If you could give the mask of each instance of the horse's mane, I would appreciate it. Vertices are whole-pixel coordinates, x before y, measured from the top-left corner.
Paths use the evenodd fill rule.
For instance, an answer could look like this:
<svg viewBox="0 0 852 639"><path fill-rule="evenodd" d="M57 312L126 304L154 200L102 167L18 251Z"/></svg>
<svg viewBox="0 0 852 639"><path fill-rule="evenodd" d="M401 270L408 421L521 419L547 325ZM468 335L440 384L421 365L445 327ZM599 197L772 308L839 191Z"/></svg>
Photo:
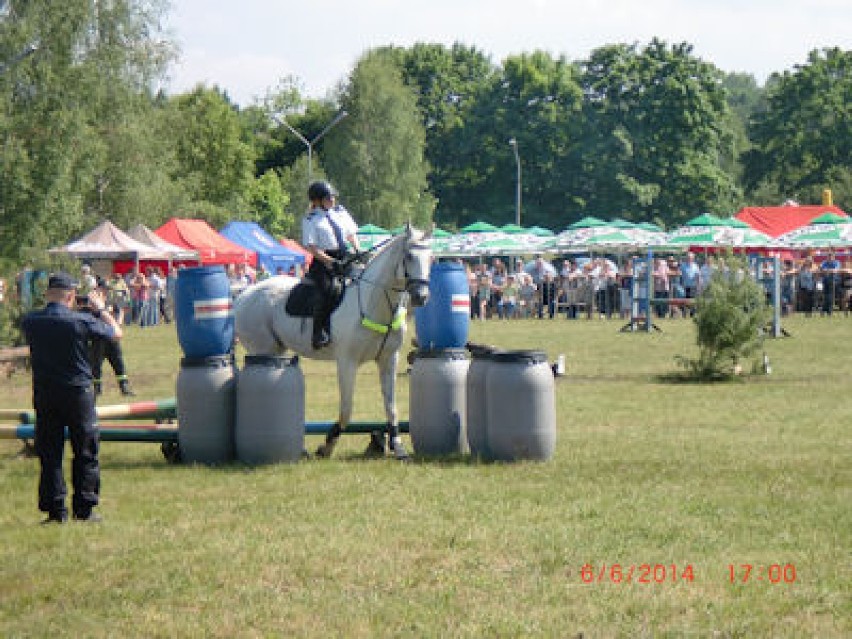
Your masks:
<svg viewBox="0 0 852 639"><path fill-rule="evenodd" d="M407 234L404 232L393 237L386 241L377 249L369 260L365 263L365 271L373 264L393 248L401 243L404 243L408 238ZM411 226L413 232L411 238L412 244L418 245L423 238L424 233Z"/></svg>

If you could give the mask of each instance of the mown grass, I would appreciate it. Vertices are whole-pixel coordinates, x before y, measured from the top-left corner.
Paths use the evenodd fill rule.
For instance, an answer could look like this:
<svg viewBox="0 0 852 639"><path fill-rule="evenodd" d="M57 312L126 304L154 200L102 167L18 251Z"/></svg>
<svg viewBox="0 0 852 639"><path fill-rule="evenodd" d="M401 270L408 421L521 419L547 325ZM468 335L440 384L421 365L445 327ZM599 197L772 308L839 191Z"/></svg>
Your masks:
<svg viewBox="0 0 852 639"><path fill-rule="evenodd" d="M659 377L675 370L674 355L694 353L694 333L689 321L662 321L662 334L622 334L617 321L531 321L474 323L470 339L512 348L544 348L551 359L565 352L569 376L557 381L558 443L555 458L546 464L481 464L462 459L401 464L360 459L366 436L346 436L334 459L255 468L237 465L215 468L168 465L154 444L103 443L102 526L41 527L36 509L37 460L17 457L18 442L0 441L0 478L6 499L0 517L0 636L217 636L470 636L609 636L840 637L852 634L852 435L852 401L849 396L852 318L789 319L784 325L794 336L766 344L774 374L726 384L668 384ZM173 397L179 353L172 327L130 330L124 342L132 380L143 398ZM580 569L591 565L675 564L680 572L691 564L695 580L660 583L634 583L583 582ZM331 364L305 361L308 419L330 419L337 411ZM795 565L797 580L792 584L757 581L729 584L728 564ZM383 417L373 366L359 373L356 420ZM0 383L0 406L29 406L29 377L21 374ZM408 377L401 375L397 394L401 415L407 417ZM110 381L104 403L122 401Z"/></svg>

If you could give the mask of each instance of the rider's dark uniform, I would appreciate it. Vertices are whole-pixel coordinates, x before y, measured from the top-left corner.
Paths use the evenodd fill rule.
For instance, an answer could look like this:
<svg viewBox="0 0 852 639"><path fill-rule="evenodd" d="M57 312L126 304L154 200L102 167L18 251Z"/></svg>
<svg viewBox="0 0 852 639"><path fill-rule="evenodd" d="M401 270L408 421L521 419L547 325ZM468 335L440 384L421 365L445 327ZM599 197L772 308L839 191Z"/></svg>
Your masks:
<svg viewBox="0 0 852 639"><path fill-rule="evenodd" d="M341 213L334 210L325 210L317 206L303 219L303 244L314 246L336 260L342 260L349 254L344 238L346 232L339 221L335 219L335 215L345 215L344 222L351 219L345 209ZM319 259L313 258L307 274L317 285L317 295L315 299L312 343L315 345L323 343L323 332L328 330L328 321L333 308L334 299L332 295L336 274Z"/></svg>
<svg viewBox="0 0 852 639"><path fill-rule="evenodd" d="M44 309L30 313L23 319L22 328L29 345L33 383L33 399L36 415L35 446L41 462L41 472L38 491L39 509L58 521L67 519L66 487L63 475L62 462L65 437L64 430L68 426L73 453L72 482L74 490L72 508L76 517L86 519L98 501L100 482L98 455L99 440L89 354L89 340L110 340L115 335L111 327L91 314L74 311L59 303L48 303Z"/></svg>

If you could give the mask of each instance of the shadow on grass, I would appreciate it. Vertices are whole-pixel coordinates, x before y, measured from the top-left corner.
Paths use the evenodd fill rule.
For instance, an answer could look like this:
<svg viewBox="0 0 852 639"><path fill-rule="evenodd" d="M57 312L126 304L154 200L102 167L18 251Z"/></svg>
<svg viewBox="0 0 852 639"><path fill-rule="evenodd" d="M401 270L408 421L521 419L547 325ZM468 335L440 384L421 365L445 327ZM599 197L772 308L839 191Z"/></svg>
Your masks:
<svg viewBox="0 0 852 639"><path fill-rule="evenodd" d="M384 463L405 465L447 467L511 465L516 462L486 459L482 457L459 453L448 455L421 455L414 453L406 460L397 460L390 452L384 456L372 456L356 451L345 451L336 453L328 460L311 453L295 462L286 461L255 464L250 464L238 461L210 464L197 462L187 463L180 461L169 461L163 453L161 459L153 459L149 457L133 458L112 458L101 455L100 466L102 471L113 472L130 471L144 469L159 472L178 470L196 467L222 474L248 474L274 466L295 466L305 464L332 464L336 461L345 463L372 464Z"/></svg>
<svg viewBox="0 0 852 639"><path fill-rule="evenodd" d="M667 384L693 384L697 385L714 384L723 384L740 383L745 382L748 376L720 375L698 375L684 371L677 371L653 376L652 379L658 383Z"/></svg>

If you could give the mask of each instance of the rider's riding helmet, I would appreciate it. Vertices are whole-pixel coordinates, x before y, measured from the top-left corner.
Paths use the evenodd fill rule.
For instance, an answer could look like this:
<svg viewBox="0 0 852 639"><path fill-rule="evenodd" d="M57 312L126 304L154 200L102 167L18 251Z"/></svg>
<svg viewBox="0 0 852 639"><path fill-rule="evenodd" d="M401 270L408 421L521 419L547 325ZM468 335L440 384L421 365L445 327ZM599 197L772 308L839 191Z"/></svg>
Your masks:
<svg viewBox="0 0 852 639"><path fill-rule="evenodd" d="M320 200L337 195L337 192L331 184L325 181L313 182L309 187L308 192L308 197L310 201Z"/></svg>

